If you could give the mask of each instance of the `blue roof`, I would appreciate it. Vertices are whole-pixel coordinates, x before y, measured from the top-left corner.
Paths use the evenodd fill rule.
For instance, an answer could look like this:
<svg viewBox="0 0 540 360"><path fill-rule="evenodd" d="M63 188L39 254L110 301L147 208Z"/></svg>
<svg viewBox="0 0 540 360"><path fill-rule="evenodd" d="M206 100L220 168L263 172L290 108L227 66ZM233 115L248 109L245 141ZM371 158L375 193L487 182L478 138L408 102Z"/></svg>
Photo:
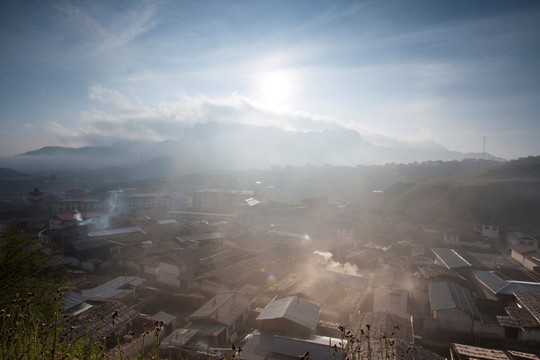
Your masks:
<svg viewBox="0 0 540 360"><path fill-rule="evenodd" d="M528 282L511 280L498 271L474 271L473 274L477 280L494 294L499 295L512 295L517 292L537 290L540 290L540 283L536 282Z"/></svg>
<svg viewBox="0 0 540 360"><path fill-rule="evenodd" d="M438 311L452 309L457 309L463 311L478 319L482 318L468 290L454 283L448 282L438 282L436 283L429 283L428 288L431 311Z"/></svg>

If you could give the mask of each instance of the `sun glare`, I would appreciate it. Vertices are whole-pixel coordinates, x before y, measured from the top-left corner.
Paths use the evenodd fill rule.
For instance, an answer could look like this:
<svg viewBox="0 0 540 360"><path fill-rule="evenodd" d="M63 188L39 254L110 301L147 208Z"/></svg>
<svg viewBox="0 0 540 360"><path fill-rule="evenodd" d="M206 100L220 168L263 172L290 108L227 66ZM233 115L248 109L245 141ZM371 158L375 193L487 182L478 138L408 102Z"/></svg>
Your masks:
<svg viewBox="0 0 540 360"><path fill-rule="evenodd" d="M260 84L261 100L266 103L274 105L285 105L292 98L294 84L291 76L283 71L274 71L265 74L262 76Z"/></svg>

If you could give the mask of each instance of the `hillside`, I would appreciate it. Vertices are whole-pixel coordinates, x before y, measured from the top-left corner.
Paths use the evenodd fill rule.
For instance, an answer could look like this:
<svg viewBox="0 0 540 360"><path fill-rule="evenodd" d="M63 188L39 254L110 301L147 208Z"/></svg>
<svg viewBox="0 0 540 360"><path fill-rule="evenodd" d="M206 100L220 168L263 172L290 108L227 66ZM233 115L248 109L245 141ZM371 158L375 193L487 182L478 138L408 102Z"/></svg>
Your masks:
<svg viewBox="0 0 540 360"><path fill-rule="evenodd" d="M397 184L389 188L384 194L386 210L395 211L402 211L412 218L419 220L437 221L450 223L455 222L471 222L496 223L508 226L533 226L538 224L540 219L540 157L532 157L505 163L501 165L463 174L441 177L423 181Z"/></svg>

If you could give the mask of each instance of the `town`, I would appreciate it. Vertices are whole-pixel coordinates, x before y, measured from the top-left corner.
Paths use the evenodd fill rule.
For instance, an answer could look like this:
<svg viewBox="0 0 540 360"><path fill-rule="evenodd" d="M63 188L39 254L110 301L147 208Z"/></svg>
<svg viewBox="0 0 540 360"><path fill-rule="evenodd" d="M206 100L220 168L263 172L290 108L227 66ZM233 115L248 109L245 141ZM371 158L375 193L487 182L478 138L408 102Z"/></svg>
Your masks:
<svg viewBox="0 0 540 360"><path fill-rule="evenodd" d="M277 182L271 183L258 173L233 173L234 181L215 180L228 178L222 174L180 181L162 178L131 183L130 187L114 184L92 188L53 176L20 183L28 190L2 193L2 231L29 229L42 245L57 248L57 263L70 278L61 300L76 337L121 335L122 343L107 342L107 351L132 357L158 341L160 357L173 359L230 357L234 348L239 347L238 358L247 360L296 359L308 351L311 359L330 359L347 355L347 335L359 340L358 351L366 358L384 358L383 349L399 359L537 359L540 340L540 268L539 243L535 227L503 224L470 217L471 221L457 221L433 218L420 222L402 211L381 206L387 189L373 188L360 198L337 200L324 195L296 199ZM96 315L118 313L114 326ZM146 342L140 335L148 329ZM94 318L88 329L87 318Z"/></svg>

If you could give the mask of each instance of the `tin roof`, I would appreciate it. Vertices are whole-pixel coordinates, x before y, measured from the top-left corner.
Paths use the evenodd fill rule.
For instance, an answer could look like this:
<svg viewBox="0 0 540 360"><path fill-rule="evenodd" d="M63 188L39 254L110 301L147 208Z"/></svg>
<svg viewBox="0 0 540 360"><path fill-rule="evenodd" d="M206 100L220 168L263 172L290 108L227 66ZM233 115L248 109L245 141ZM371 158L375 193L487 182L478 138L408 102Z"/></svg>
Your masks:
<svg viewBox="0 0 540 360"><path fill-rule="evenodd" d="M283 318L291 321L311 330L314 330L317 324L320 309L318 305L309 301L303 299L297 296L293 296L276 300L269 303L257 318L257 320L267 320Z"/></svg>
<svg viewBox="0 0 540 360"><path fill-rule="evenodd" d="M457 309L463 311L478 319L482 318L468 290L454 283L446 282L428 283L428 288L431 311L438 311L452 309Z"/></svg>
<svg viewBox="0 0 540 360"><path fill-rule="evenodd" d="M496 271L474 271L473 273L476 279L495 295L512 295L517 292L520 292L536 290L540 290L540 283L534 282L529 282L510 280L500 272Z"/></svg>
<svg viewBox="0 0 540 360"><path fill-rule="evenodd" d="M204 319L209 319L221 324L229 326L233 324L237 319L241 317L244 312L248 310L253 300L251 297L235 292L228 292L215 295L212 299L205 304L189 316L188 320L192 321Z"/></svg>
<svg viewBox="0 0 540 360"><path fill-rule="evenodd" d="M120 276L106 283L92 289L85 291L83 295L89 298L107 298L111 299L116 298L120 298L126 296L133 291L130 289L120 289L127 286L130 288L142 285L143 279L133 276Z"/></svg>
<svg viewBox="0 0 540 360"><path fill-rule="evenodd" d="M459 268L470 267L472 266L471 262L465 259L465 257L457 251L453 249L439 248L431 249L436 256L443 264L443 265L449 269Z"/></svg>

